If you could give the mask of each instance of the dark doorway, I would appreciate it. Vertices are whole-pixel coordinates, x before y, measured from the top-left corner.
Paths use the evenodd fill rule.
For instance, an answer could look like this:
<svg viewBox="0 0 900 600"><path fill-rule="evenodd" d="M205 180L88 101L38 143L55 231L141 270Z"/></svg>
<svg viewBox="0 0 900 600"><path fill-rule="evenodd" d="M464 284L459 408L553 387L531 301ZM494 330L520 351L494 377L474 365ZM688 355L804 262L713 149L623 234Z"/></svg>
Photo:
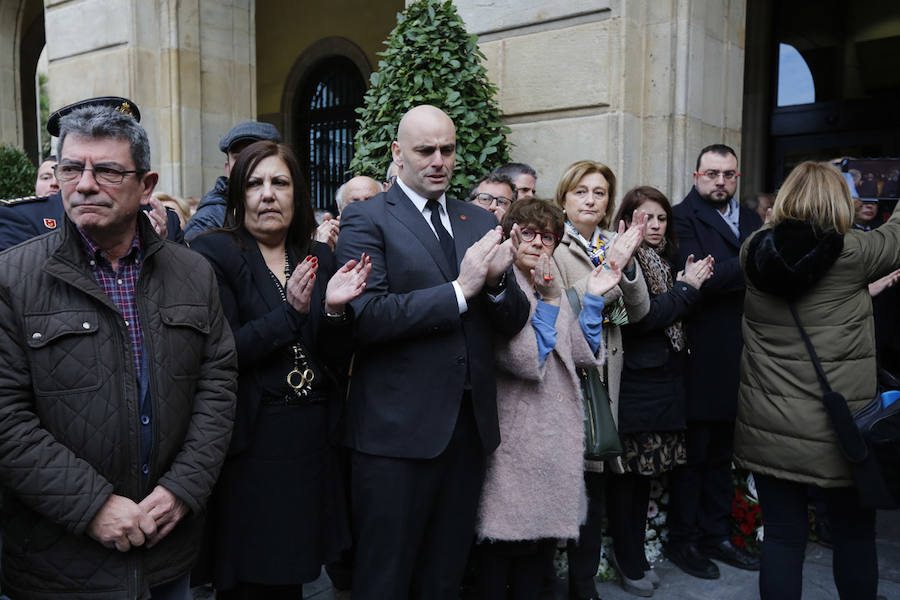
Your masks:
<svg viewBox="0 0 900 600"><path fill-rule="evenodd" d="M313 208L320 210L328 210L337 215L334 196L340 185L345 181L348 168L353 155L353 140L358 128L355 109L362 106L366 85L363 77L354 63L344 56L333 56L319 61L302 83L293 108L295 128L293 135L298 155L308 181Z"/></svg>
<svg viewBox="0 0 900 600"><path fill-rule="evenodd" d="M900 156L900 3L877 0L795 0L791 2L774 2L772 10L774 38L774 83L771 97L769 161L766 181L769 190L774 190L795 165L804 160L825 160L841 156L867 157Z"/></svg>

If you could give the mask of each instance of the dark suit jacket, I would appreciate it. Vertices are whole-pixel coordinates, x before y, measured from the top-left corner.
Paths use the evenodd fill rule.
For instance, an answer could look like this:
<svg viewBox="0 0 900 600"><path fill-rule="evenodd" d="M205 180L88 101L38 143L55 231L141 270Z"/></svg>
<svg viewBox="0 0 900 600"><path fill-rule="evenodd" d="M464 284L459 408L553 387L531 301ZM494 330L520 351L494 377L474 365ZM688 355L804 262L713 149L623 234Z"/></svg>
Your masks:
<svg viewBox="0 0 900 600"><path fill-rule="evenodd" d="M506 279L508 286L501 302L493 304L484 291L468 301L468 310L460 316L449 266L431 227L398 185L368 201L350 204L342 214L337 253L339 263L358 257L364 252L372 256L373 268L364 293L352 303L356 316L357 347L351 378L347 411L347 444L356 450L375 455L408 458L430 458L439 455L448 444L456 422L468 372L476 420L485 452L491 452L499 443L492 337L497 334L510 338L526 324L530 305L510 271ZM447 205L459 263L469 247L497 224L494 215L480 208L448 197Z"/></svg>
<svg viewBox="0 0 900 600"><path fill-rule="evenodd" d="M57 193L49 196L16 199L0 202L0 251L42 234L47 233L61 226L63 222L64 208L61 195ZM184 237L177 214L173 211L167 208L167 239L182 244Z"/></svg>
<svg viewBox="0 0 900 600"><path fill-rule="evenodd" d="M224 314L233 329L239 364L239 384L237 410L230 450L232 454L242 451L251 443L261 398L266 395L279 397L289 391L284 378L294 365L289 347L295 339L302 338L318 382L323 391L335 400L336 379L347 364L352 347L351 321L336 323L323 317L323 301L327 282L336 269L334 257L327 245L315 241L311 252L320 261L308 315L303 315L282 300L254 238L242 230L237 239L228 232L214 231L195 236L190 247L207 258L216 273ZM291 265L305 257L291 255Z"/></svg>
<svg viewBox="0 0 900 600"><path fill-rule="evenodd" d="M673 209L681 257L678 269L682 269L688 255L693 254L697 260L711 254L715 259L714 274L701 288L702 298L685 322L689 353L685 376L688 421L728 421L735 419L739 381L739 368L742 343L741 324L745 284L739 261L740 246L747 237L761 226L761 218L754 212L740 205L739 222L740 237L736 237L717 210L692 188L687 197Z"/></svg>

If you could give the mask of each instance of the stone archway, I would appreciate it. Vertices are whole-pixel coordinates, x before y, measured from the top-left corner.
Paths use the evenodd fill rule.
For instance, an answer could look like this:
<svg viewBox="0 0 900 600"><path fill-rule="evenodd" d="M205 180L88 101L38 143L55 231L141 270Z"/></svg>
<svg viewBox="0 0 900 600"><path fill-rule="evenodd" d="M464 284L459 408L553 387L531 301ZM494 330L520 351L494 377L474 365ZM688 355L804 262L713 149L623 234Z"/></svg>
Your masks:
<svg viewBox="0 0 900 600"><path fill-rule="evenodd" d="M364 52L358 45L346 38L334 36L321 39L310 46L301 54L295 62L285 81L281 103L282 131L286 143L295 146L298 140L293 139L295 126L293 111L297 96L300 92L305 79L318 63L327 58L341 56L351 60L367 83L372 69Z"/></svg>
<svg viewBox="0 0 900 600"><path fill-rule="evenodd" d="M45 42L44 27L44 8L42 0L0 0L0 88L0 143L23 147L33 161L37 160L39 145L37 130L37 101L34 83L38 59Z"/></svg>

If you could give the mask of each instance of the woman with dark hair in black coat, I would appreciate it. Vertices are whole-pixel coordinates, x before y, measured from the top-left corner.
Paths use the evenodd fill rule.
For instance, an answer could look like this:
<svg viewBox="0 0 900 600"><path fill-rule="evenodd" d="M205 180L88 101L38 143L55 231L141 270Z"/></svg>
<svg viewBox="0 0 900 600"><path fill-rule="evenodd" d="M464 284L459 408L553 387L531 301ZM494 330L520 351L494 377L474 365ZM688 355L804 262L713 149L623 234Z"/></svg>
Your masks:
<svg viewBox="0 0 900 600"><path fill-rule="evenodd" d="M660 191L652 187L642 186L630 190L623 199L616 221L625 220L629 225L633 215L647 214L647 226L641 247L635 253L650 295L650 311L640 321L622 326L624 360L618 409L618 427L624 450L623 458L624 474L610 473L607 483L607 512L614 550L611 559L625 590L637 595L650 597L659 580L645 559L644 548L650 479L685 461L684 431L685 425L685 401L682 372L685 355L685 335L681 320L700 297L699 288L713 273L713 258L708 257L696 262L689 256L684 272L673 272L678 254L670 202Z"/></svg>
<svg viewBox="0 0 900 600"><path fill-rule="evenodd" d="M365 256L338 269L328 245L313 241L315 222L310 202L302 192L300 170L292 151L286 146L262 140L241 151L231 172L224 228L196 236L190 247L207 257L216 272L223 309L233 331L239 359L238 405L230 451L212 499L210 537L213 559L213 579L219 600L302 597L302 584L318 577L322 566L347 540L347 529L334 507L341 499L330 431L334 426L339 378L343 376L352 350L350 300L361 294L372 265Z"/></svg>

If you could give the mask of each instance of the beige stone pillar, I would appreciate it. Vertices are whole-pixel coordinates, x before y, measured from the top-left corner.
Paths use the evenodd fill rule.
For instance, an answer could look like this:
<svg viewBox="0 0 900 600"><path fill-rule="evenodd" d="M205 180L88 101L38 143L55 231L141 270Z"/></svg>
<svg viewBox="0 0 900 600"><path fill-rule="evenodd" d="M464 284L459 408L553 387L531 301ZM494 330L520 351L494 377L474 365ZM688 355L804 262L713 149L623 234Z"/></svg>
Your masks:
<svg viewBox="0 0 900 600"><path fill-rule="evenodd" d="M119 95L131 98L141 108L142 120L150 138L153 167L162 175L157 189L178 196L199 196L209 189L222 170L224 158L218 147L218 141L235 123L253 118L256 113L254 0L82 0L76 2L45 0L51 110L90 96Z"/></svg>
<svg viewBox="0 0 900 600"><path fill-rule="evenodd" d="M21 41L21 23L24 4L21 0L0 0L0 145L13 145L21 148L23 136L20 102L19 46Z"/></svg>
<svg viewBox="0 0 900 600"><path fill-rule="evenodd" d="M706 144L724 142L739 150L742 106L745 0L454 0L470 31L478 34L492 80L499 86L499 100L504 119L512 130L513 158L533 165L539 172L538 193L551 198L563 169L574 160L589 158L609 164L618 177L620 194L634 185L647 184L658 187L677 203L689 190L697 152Z"/></svg>

